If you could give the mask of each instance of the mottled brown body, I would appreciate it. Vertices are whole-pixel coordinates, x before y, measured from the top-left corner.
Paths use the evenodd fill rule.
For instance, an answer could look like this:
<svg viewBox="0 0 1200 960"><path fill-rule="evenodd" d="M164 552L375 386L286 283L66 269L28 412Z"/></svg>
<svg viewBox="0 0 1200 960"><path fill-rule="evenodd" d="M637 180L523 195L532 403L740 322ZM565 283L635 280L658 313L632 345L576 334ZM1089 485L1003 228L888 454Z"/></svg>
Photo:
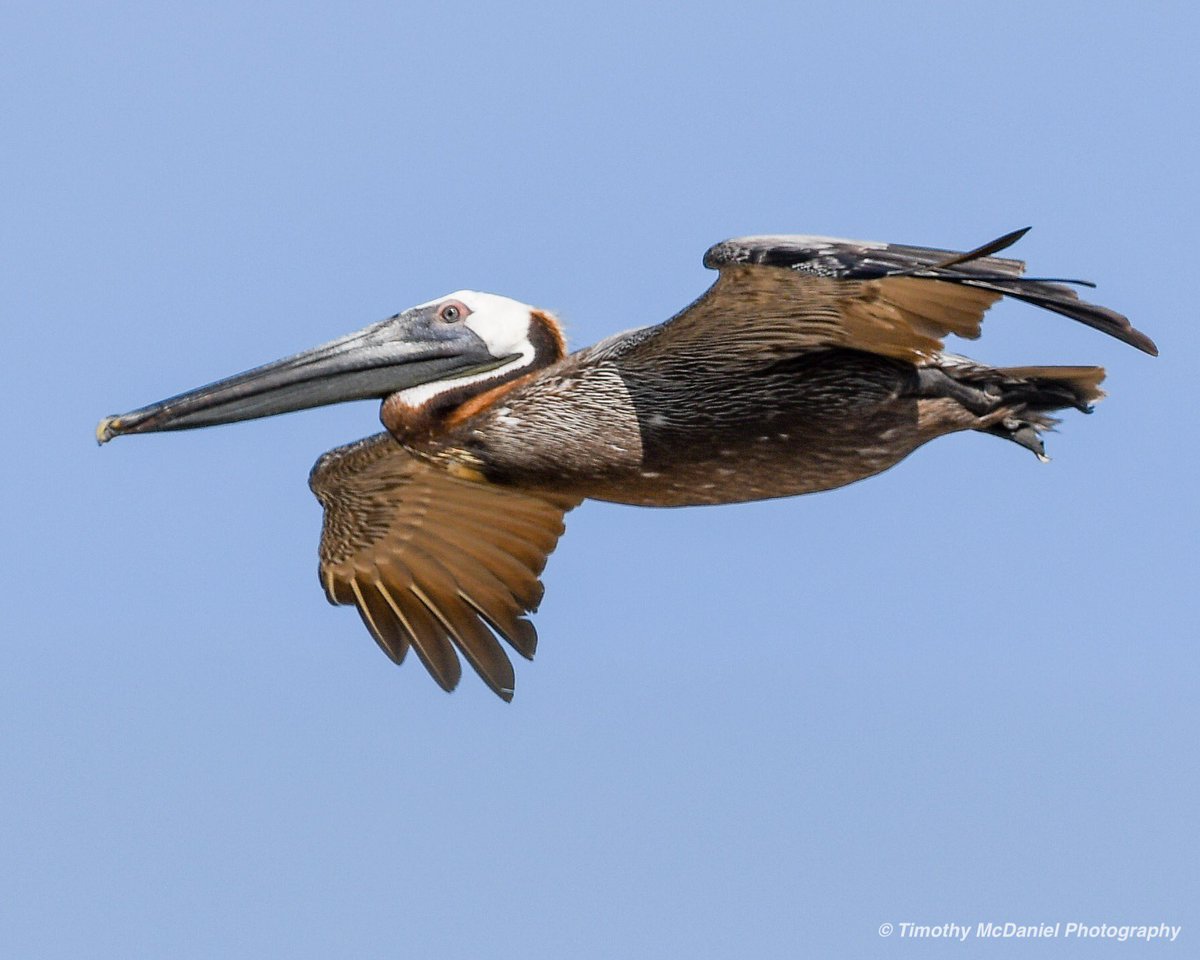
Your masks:
<svg viewBox="0 0 1200 960"><path fill-rule="evenodd" d="M828 350L768 363L723 364L720 369L705 370L704 357L670 357L652 370L601 349L584 351L501 394L485 409L438 435L397 435L416 456L438 463L469 463L491 482L523 488L567 492L582 497L644 506L680 506L738 502L796 495L835 488L885 471L922 444L944 433L980 426L981 419L950 398L920 398L913 366L853 350Z"/></svg>

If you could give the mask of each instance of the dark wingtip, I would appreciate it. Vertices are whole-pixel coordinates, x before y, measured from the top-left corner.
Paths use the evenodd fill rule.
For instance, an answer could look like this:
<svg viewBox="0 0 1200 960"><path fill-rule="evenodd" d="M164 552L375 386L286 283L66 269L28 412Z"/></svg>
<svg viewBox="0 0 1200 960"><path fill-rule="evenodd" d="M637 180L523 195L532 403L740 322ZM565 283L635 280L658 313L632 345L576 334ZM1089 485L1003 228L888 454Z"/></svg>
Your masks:
<svg viewBox="0 0 1200 960"><path fill-rule="evenodd" d="M460 677L454 676L443 676L431 669L426 665L429 673L440 688L448 694L453 693L459 683Z"/></svg>
<svg viewBox="0 0 1200 960"><path fill-rule="evenodd" d="M1106 326L1098 327L1151 356L1157 357L1159 353L1158 347L1151 338L1130 324L1127 318L1116 313L1119 322L1116 330ZM1032 227L1028 226L1011 232L980 249L980 255L988 255L1007 248L1025 235ZM1025 278L1023 282L1048 283L1066 283L1095 288L1096 284L1090 281L1074 279L1040 278ZM1098 308L1106 313L1112 313L1102 308Z"/></svg>
<svg viewBox="0 0 1200 960"><path fill-rule="evenodd" d="M941 270L985 258L1006 249L1014 244L1033 228L1028 226L1023 228L1010 232L998 238L964 253L954 255L925 269L934 270Z"/></svg>
<svg viewBox="0 0 1200 960"><path fill-rule="evenodd" d="M997 252L1013 245L1033 229L1031 225L1009 232L991 243L992 248L990 252Z"/></svg>
<svg viewBox="0 0 1200 960"><path fill-rule="evenodd" d="M1134 329L1133 332L1135 339L1131 340L1131 344L1151 356L1155 357L1159 356L1159 350L1155 342L1140 331Z"/></svg>

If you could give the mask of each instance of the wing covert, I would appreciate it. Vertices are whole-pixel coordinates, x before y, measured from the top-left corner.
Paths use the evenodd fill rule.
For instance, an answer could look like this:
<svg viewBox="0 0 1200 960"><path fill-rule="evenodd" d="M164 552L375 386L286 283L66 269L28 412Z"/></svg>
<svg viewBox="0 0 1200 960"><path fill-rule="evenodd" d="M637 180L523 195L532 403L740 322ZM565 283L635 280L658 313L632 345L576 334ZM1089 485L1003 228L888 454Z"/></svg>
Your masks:
<svg viewBox="0 0 1200 960"><path fill-rule="evenodd" d="M786 354L844 346L921 364L942 351L945 336L978 337L983 313L1004 295L1068 316L1151 354L1158 354L1154 343L1118 312L1080 300L1070 281L1023 277L1024 262L992 255L1017 241L1027 231L1021 229L966 253L931 248L810 236L753 236L724 241L706 251L704 265L721 273L714 285L695 302L640 341L650 349L668 351L699 341L737 344L771 354Z"/></svg>
<svg viewBox="0 0 1200 960"><path fill-rule="evenodd" d="M527 658L534 656L537 634L526 614L536 610L544 591L538 578L563 529L563 515L580 501L564 497L540 496L483 482L460 479L412 457L386 432L325 453L313 468L309 485L326 511L320 547L320 580L331 603L356 606L369 632L392 661L400 664L411 646L437 682L446 690L454 689L461 675L458 650L497 694L510 701L514 683L513 667L496 634Z"/></svg>

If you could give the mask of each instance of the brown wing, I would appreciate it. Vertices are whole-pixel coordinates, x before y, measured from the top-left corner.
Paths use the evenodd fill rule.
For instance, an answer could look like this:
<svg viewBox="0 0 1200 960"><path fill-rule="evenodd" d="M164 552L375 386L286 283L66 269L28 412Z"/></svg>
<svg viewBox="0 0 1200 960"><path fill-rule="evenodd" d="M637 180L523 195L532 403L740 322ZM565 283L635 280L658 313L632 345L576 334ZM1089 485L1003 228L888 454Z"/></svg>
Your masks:
<svg viewBox="0 0 1200 960"><path fill-rule="evenodd" d="M309 485L326 510L320 549L320 579L331 603L356 605L368 630L391 659L400 664L410 645L442 688L452 690L462 674L456 647L497 694L511 701L514 683L513 667L496 634L529 659L537 646L536 631L524 614L536 610L544 591L538 577L563 530L563 517L579 500L539 496L486 483L461 479L414 459L386 433L326 453L313 468Z"/></svg>
<svg viewBox="0 0 1200 960"><path fill-rule="evenodd" d="M919 363L941 353L945 335L978 338L983 314L1000 296L1010 296L1071 317L1151 354L1158 354L1154 343L1117 312L1082 301L1066 281L1021 278L1025 265L1020 261L989 256L1015 242L1026 232L1022 229L965 254L936 249L808 236L766 236L735 239L715 245L705 254L704 265L720 270L720 277L704 296L640 341L666 351L693 341L736 341L741 348L751 344L771 354L841 346Z"/></svg>

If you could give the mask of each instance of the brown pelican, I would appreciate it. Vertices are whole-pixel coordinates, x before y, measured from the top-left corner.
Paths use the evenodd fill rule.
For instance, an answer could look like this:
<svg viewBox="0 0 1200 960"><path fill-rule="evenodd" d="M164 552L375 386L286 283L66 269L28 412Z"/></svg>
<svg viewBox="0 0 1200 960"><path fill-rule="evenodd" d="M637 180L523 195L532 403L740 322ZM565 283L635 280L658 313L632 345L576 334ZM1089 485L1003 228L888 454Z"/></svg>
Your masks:
<svg viewBox="0 0 1200 960"><path fill-rule="evenodd" d="M462 291L420 305L323 346L101 422L96 433L101 444L119 434L185 429L261 417L353 399L380 398L384 432L328 452L314 465L309 484L324 508L319 575L330 603L354 605L379 646L398 664L411 646L442 688L452 690L461 676L457 649L501 698L513 696L514 671L498 637L531 659L538 639L528 618L543 597L539 576L563 529L563 515L586 498L649 506L718 504L794 495L835 488L886 470L931 438L973 429L1013 441L1045 459L1040 432L1056 422L1050 413L1072 407L1089 413L1105 373L1099 366L1033 366L994 368L942 350L945 335L976 338L985 309L1005 295L1078 320L1154 356L1157 347L1117 312L1081 301L1066 280L1022 278L1023 262L992 256L1024 235L1022 229L967 253L811 236L761 236L728 240L709 249L703 261L719 278L698 300L664 323L617 335L568 356L558 322L544 311L492 294Z"/></svg>

